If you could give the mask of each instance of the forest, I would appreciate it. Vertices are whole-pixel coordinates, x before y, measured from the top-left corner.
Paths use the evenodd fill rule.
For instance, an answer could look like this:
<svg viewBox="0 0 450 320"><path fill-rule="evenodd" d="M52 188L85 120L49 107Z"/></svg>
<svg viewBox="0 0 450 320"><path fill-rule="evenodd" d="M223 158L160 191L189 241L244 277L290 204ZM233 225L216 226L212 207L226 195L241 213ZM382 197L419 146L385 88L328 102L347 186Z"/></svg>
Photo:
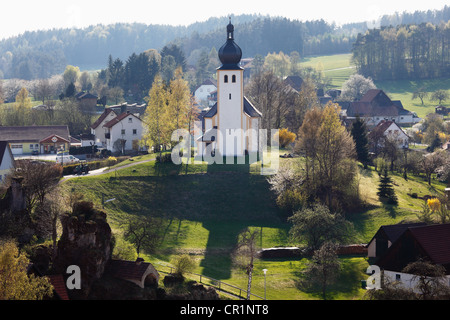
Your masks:
<svg viewBox="0 0 450 320"><path fill-rule="evenodd" d="M369 30L364 34L360 34L353 46L353 60L360 74L379 80L404 79L426 79L443 77L450 75L450 21L436 25L429 23L424 23L417 25L402 25L395 27L383 27L379 29L373 29Z"/></svg>

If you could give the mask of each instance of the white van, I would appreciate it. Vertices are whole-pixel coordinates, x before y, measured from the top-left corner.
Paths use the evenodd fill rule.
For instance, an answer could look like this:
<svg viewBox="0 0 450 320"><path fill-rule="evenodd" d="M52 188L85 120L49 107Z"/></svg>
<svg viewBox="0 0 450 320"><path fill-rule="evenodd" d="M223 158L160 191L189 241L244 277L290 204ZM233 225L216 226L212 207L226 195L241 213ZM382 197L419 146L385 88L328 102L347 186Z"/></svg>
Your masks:
<svg viewBox="0 0 450 320"><path fill-rule="evenodd" d="M72 164L80 162L80 159L77 158L72 155L64 155L62 156L57 156L56 159L56 163L64 165L67 164Z"/></svg>

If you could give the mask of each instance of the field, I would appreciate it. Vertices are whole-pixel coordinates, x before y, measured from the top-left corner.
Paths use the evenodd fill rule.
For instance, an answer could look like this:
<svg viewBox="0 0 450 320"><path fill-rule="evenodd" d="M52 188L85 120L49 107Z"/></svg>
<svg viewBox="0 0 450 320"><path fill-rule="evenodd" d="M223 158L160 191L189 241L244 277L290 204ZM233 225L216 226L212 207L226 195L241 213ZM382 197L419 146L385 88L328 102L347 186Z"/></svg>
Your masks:
<svg viewBox="0 0 450 320"><path fill-rule="evenodd" d="M424 101L424 106L419 99L412 100L413 93L418 89L423 87L430 94L439 89L450 90L450 77L447 78L422 80L402 80L380 81L374 81L375 85L387 93L392 100L399 100L403 103L404 108L412 112L416 112L418 116L422 118L430 113L434 113L437 105L437 101L430 101L428 96ZM351 54L338 54L340 55L321 56L304 58L301 65L315 68L319 70L323 70L325 76L331 78L331 85L333 88L340 89L342 85L350 76L357 71L351 61ZM450 108L450 101L446 101L442 104Z"/></svg>
<svg viewBox="0 0 450 320"><path fill-rule="evenodd" d="M286 219L288 215L278 209L265 176L260 175L257 165L187 165L177 166L171 163L161 164L152 161L125 168L117 167L116 171L103 175L70 179L63 184L66 188L80 193L100 207L102 197L117 199L104 205L115 236L121 237L120 225L131 215L149 215L162 217L164 221L164 239L158 252L144 254L144 258L159 268L161 263L168 264L174 256L187 252L195 258L197 265L195 272L246 289L247 274L232 263L230 253L236 242L236 238L240 231L248 227L259 230L261 235L257 244L263 248L300 245L291 241L289 234L290 225ZM379 175L374 171L360 168L360 192L368 205L367 210L346 215L354 225L353 243L367 243L381 225L416 220L422 201L410 197L408 193L415 192L420 196L442 192L445 186L434 181L430 188L421 177L409 177L408 182L399 176L394 176L395 186L400 202L398 207L384 207L378 201L375 194ZM304 300L321 298L317 292L304 292L298 288L299 274L308 259L259 259L255 264L252 293L263 297L264 291L264 276L261 269L267 269L267 298L278 300ZM367 278L364 272L368 265L366 259L360 255L340 258L344 268L339 282L330 289L328 299L360 299L364 291L360 289L360 281Z"/></svg>

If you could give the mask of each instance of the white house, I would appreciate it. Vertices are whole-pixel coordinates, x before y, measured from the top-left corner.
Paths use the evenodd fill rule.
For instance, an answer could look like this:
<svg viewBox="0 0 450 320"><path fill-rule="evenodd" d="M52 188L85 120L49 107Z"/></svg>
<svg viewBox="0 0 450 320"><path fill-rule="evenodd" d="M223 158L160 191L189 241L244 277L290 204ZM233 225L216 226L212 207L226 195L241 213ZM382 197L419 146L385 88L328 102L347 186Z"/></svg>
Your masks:
<svg viewBox="0 0 450 320"><path fill-rule="evenodd" d="M375 126L379 123L384 120L394 121L399 124L414 124L420 122L421 119L419 118L413 113L403 108L402 102L397 100L395 101L391 100L382 90L376 89L371 89L358 101L349 103L348 107L345 112L347 120L352 120L358 117L365 120L368 126Z"/></svg>
<svg viewBox="0 0 450 320"><path fill-rule="evenodd" d="M106 149L113 152L124 152L133 150L137 151L142 149L138 146L143 134L143 124L141 119L132 113L126 112L115 117L111 120L105 123L103 126L106 143Z"/></svg>
<svg viewBox="0 0 450 320"><path fill-rule="evenodd" d="M100 116L91 126L91 133L94 137L95 141L95 144L99 147L106 147L107 141L105 133L106 133L105 129L103 128L104 124L105 124L110 121L117 117L117 114L112 110L114 109L106 108L102 114Z"/></svg>
<svg viewBox="0 0 450 320"><path fill-rule="evenodd" d="M207 79L194 91L194 95L197 103L202 106L205 107L209 107L213 105L211 104L210 103L210 95L216 91L217 89L217 83L216 81L211 79Z"/></svg>
<svg viewBox="0 0 450 320"><path fill-rule="evenodd" d="M6 141L0 141L0 185L4 182L6 178L11 172L14 168L14 158L12 153L8 142Z"/></svg>
<svg viewBox="0 0 450 320"><path fill-rule="evenodd" d="M244 95L244 70L240 65L242 54L240 47L234 41L234 27L230 22L227 28L227 38L226 42L220 49L218 53L222 66L217 69L217 101L206 114L203 115L203 135L197 139L197 143L198 153L204 155L209 152L216 154L217 150L221 156L242 156L246 154L255 153L259 151L259 146L258 133L260 122L261 114L250 102Z"/></svg>
<svg viewBox="0 0 450 320"><path fill-rule="evenodd" d="M371 136L378 135L382 135L388 139L392 141L396 141L399 148L409 148L409 137L395 121L391 121L381 120L378 124L370 133Z"/></svg>
<svg viewBox="0 0 450 320"><path fill-rule="evenodd" d="M398 235L396 240L383 252L374 263L384 272L385 277L389 277L393 281L401 282L406 288L415 288L417 284L417 279L414 275L405 273L403 270L408 264L416 261L420 258L433 264L442 266L445 270L445 276L443 280L446 285L450 286L450 224L439 224L435 225L424 225L408 226Z"/></svg>

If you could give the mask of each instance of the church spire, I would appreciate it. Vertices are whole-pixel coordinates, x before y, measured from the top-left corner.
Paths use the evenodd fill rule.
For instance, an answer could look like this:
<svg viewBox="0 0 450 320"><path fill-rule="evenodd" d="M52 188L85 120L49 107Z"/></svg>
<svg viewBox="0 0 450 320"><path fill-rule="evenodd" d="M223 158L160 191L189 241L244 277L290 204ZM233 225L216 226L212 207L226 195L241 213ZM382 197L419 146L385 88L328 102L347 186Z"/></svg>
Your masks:
<svg viewBox="0 0 450 320"><path fill-rule="evenodd" d="M227 27L227 39L234 40L234 27L231 22L231 17L229 17L229 23Z"/></svg>

